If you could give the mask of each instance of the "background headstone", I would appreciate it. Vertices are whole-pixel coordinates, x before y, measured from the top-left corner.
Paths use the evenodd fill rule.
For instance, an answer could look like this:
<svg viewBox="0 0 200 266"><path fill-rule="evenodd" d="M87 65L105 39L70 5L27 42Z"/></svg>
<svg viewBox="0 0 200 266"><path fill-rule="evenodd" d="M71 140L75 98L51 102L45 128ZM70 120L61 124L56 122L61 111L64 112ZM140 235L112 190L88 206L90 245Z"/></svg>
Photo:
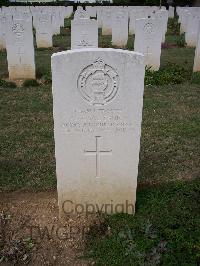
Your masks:
<svg viewBox="0 0 200 266"><path fill-rule="evenodd" d="M35 66L34 53L33 38L32 25L32 21L28 20L21 20L15 19L11 20L11 18L6 24L6 44L7 56L9 75L9 79L35 79Z"/></svg>
<svg viewBox="0 0 200 266"><path fill-rule="evenodd" d="M101 13L102 19L102 35L111 35L112 33L112 13L111 9L108 8L110 7L106 7L106 8L102 10L102 15Z"/></svg>
<svg viewBox="0 0 200 266"><path fill-rule="evenodd" d="M114 45L118 47L125 47L127 43L128 39L128 12L124 10L120 9L122 10L115 10L117 11L112 14L112 45Z"/></svg>
<svg viewBox="0 0 200 266"><path fill-rule="evenodd" d="M6 48L5 36L6 26L6 17L5 13L1 12L0 13L0 50L2 50Z"/></svg>
<svg viewBox="0 0 200 266"><path fill-rule="evenodd" d="M37 13L35 25L36 27L36 43L38 48L46 48L51 47L53 46L52 39L53 34L52 23L52 18L51 14L47 13L39 13L38 15Z"/></svg>
<svg viewBox="0 0 200 266"><path fill-rule="evenodd" d="M145 59L146 65L152 69L153 70L159 70L160 64L161 47L162 37L162 26L160 30L161 21L157 19L147 18L149 19L140 19L136 20L136 30L134 46L134 51L136 51L144 54L145 55Z"/></svg>
<svg viewBox="0 0 200 266"><path fill-rule="evenodd" d="M196 48L195 55L194 63L193 72L195 72L200 71L200 22L199 24L198 39Z"/></svg>
<svg viewBox="0 0 200 266"><path fill-rule="evenodd" d="M96 20L92 19L77 19L71 21L71 49L90 48L94 48L98 47L98 24Z"/></svg>

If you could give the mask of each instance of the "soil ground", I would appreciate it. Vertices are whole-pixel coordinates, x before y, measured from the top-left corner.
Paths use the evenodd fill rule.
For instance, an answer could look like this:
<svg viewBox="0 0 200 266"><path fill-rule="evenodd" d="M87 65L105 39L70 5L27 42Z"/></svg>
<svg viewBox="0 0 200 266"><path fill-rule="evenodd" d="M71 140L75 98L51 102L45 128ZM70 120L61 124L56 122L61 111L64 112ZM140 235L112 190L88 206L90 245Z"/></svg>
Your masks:
<svg viewBox="0 0 200 266"><path fill-rule="evenodd" d="M30 265L87 265L93 262L86 261L82 256L82 252L84 245L84 235L94 217L88 217L87 220L85 216L67 217L64 222L59 221L57 202L57 195L55 191L47 192L39 192L35 193L18 191L17 192L7 193L1 193L0 197L1 227L0 234L5 236L3 240L4 246L3 250L8 261L3 265L12 265L18 263L23 265L30 261Z"/></svg>

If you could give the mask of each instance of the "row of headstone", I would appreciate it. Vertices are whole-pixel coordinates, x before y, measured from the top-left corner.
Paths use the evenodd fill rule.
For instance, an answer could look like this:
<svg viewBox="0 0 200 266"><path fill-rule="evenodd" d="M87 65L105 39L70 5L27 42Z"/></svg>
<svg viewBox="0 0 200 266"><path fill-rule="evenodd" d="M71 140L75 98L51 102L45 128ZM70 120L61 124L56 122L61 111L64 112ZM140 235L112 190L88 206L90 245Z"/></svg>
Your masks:
<svg viewBox="0 0 200 266"><path fill-rule="evenodd" d="M71 48L74 49L85 48L98 47L98 27L102 29L102 35L112 35L112 45L121 48L125 47L127 44L129 34L135 34L134 50L145 54L146 58L146 65L152 68L152 70L158 70L160 66L161 44L164 40L167 29L168 15L168 11L163 9L144 7L137 8L137 11L132 8L129 11L127 7L109 7L96 9L92 7L83 11L83 7L78 7L74 15L74 20L72 21L71 38ZM89 19L92 17L97 17L97 21L93 19ZM101 21L101 24L98 22Z"/></svg>
<svg viewBox="0 0 200 266"><path fill-rule="evenodd" d="M159 9L158 7L115 7L87 7L85 12L82 7L78 7L75 13L81 15L84 19L97 18L98 27L102 29L102 35L112 35L112 45L121 48L127 46L128 34L127 30L129 29L129 34L135 34L134 50L143 53L146 57L145 64L154 70L158 70L160 66L161 43L165 41L165 36L167 29L168 17L174 17L174 8L170 7L168 11L163 8ZM199 28L199 8L189 8L193 15L189 17L187 26L190 30L187 31L186 38L187 43L191 45L191 40L195 41L195 46L197 46ZM98 39L97 34L92 34L90 30L83 27L81 29L82 34L79 32L77 39L78 46L72 46L72 48L82 48L97 47ZM195 57L194 70L197 69L198 55L198 46L196 52L197 56ZM96 22L94 19L90 21L91 25L93 20L95 24L95 32L97 32ZM180 17L181 10L178 6L177 11ZM96 43L92 38L91 36L96 36ZM183 8L184 12L188 12L188 6L187 9ZM73 26L72 31L72 36L75 29ZM78 23L81 24L81 19Z"/></svg>
<svg viewBox="0 0 200 266"><path fill-rule="evenodd" d="M52 38L53 34L59 33L60 29L64 22L64 18L70 16L73 10L72 7L66 7L61 11L61 7L49 7L45 9L42 7L2 7L0 14L0 49L6 49L7 53L7 58L9 75L9 79L31 79L35 78L35 61L34 50L33 29L33 25L36 32L36 41L37 47L52 47ZM53 17L58 19L53 19Z"/></svg>
<svg viewBox="0 0 200 266"><path fill-rule="evenodd" d="M180 29L180 34L185 33L185 40L188 47L196 47L197 43L199 30L200 14L200 7L177 7L177 13L179 17Z"/></svg>
<svg viewBox="0 0 200 266"><path fill-rule="evenodd" d="M78 7L74 15L74 20L71 21L71 49L90 48L98 47L98 28L102 27L102 34L107 35L112 35L112 45L121 48L126 46L128 39L128 34L135 34L134 50L145 55L145 61L146 65L154 70L158 70L160 66L161 44L164 40L167 29L168 11L163 8L153 7L115 7L87 7L84 11L82 7ZM35 78L35 72L33 36L33 25L36 32L36 41L37 47L52 47L52 36L59 33L65 17L69 17L72 13L72 7L19 7L11 7L7 8L3 7L0 12L0 50L6 47L7 53L9 76L10 79L25 78ZM194 71L198 71L199 60L198 59L199 55L197 42L199 34L196 36L196 54L194 66ZM182 13L182 9L178 8L179 17L183 19ZM193 9L194 17L199 17L196 15L198 9Z"/></svg>
<svg viewBox="0 0 200 266"><path fill-rule="evenodd" d="M13 19L28 20L33 21L33 26L36 32L36 43L38 48L44 47L49 48L47 47L52 47L52 35L60 33L60 27L64 25L64 18L69 17L73 11L73 7L61 7L57 6L41 7L42 6L36 7L22 7L3 7L0 10L0 26L1 30L0 41L0 49L6 48L5 36L4 32L6 27L5 25L7 17L12 17Z"/></svg>
<svg viewBox="0 0 200 266"><path fill-rule="evenodd" d="M185 40L188 47L192 47L196 48L194 61L193 72L195 72L200 71L200 7L177 7L176 11L179 17L180 29L180 34L184 33L185 35Z"/></svg>

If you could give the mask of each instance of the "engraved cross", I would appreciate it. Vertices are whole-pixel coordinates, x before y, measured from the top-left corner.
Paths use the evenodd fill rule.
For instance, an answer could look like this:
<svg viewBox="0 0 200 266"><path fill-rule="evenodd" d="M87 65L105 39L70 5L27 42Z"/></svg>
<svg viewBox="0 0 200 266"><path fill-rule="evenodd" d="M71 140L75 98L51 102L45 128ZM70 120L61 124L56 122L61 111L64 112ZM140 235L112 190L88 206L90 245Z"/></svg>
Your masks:
<svg viewBox="0 0 200 266"><path fill-rule="evenodd" d="M24 53L22 47L18 47L18 50L17 55L19 55L19 62L21 65L22 61L22 56Z"/></svg>
<svg viewBox="0 0 200 266"><path fill-rule="evenodd" d="M147 50L145 54L146 57L146 62L149 62L147 60L149 60L149 58L152 53L150 52L150 48L151 47L147 46Z"/></svg>
<svg viewBox="0 0 200 266"><path fill-rule="evenodd" d="M150 48L151 47L147 46L147 50L146 54L147 58L150 53L149 52Z"/></svg>
<svg viewBox="0 0 200 266"><path fill-rule="evenodd" d="M91 151L91 150L88 151L84 150L85 155L95 155L96 163L96 178L99 178L100 176L100 155L110 155L112 154L112 150L100 150L99 139L102 137L100 136L95 136L96 145L96 149Z"/></svg>

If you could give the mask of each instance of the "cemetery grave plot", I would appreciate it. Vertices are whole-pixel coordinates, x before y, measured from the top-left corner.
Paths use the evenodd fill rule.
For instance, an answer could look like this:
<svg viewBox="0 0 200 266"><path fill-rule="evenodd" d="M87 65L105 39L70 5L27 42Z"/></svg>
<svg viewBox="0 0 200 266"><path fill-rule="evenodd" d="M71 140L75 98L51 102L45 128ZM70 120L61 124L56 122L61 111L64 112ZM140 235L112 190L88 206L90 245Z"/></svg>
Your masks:
<svg viewBox="0 0 200 266"><path fill-rule="evenodd" d="M59 247L57 240L50 243L47 239L40 245L28 241L30 248L27 253L27 261L31 256L33 265L39 261L61 265L77 265L86 265L94 259L77 259L77 255L83 256L82 250L87 247L92 253L93 257L102 265L112 265L115 261L119 265L124 263L131 264L133 260L144 261L155 263L157 257L167 265L186 263L193 266L198 260L198 226L199 218L197 214L199 183L198 179L199 175L199 105L200 85L198 80L191 81L194 53L194 48L173 47L168 49L162 49L161 60L161 68L167 67L169 63L176 64L186 70L186 74L181 84L157 86L145 86L140 158L138 182L139 186L137 198L137 210L135 218L115 216L94 226L80 219L80 223L86 223L90 230L89 236L97 242L96 246L92 240L84 244L78 239L66 248L62 240ZM61 35L53 36L53 47L48 49L40 48L35 48L36 60L36 76L40 86L32 87L19 86L15 88L10 88L5 85L1 85L1 175L0 179L1 187L1 211L7 214L11 214L13 220L20 221L21 217L29 214L34 217L28 221L38 224L51 226L56 220L51 220L52 216L57 217L58 213L56 200L57 196L48 190L55 190L56 186L53 132L50 57L55 52L70 49L70 28L61 28ZM0 51L0 78L8 79L6 56L6 52ZM111 36L105 36L99 35L99 47L111 47ZM169 44L176 43L177 35L167 35L165 41ZM134 50L130 41L133 37L129 36L127 49ZM34 206L40 206L46 210L44 215L41 210L37 211ZM117 235L118 226L122 228L122 236ZM93 227L105 240L94 234ZM117 243L122 243L119 248L114 241L118 236ZM135 237L135 242L129 234L129 230ZM107 241L106 240L110 233L114 236ZM18 258L18 262L23 262L23 256ZM48 255L51 247L52 256ZM70 20L65 20L66 26ZM125 222L128 227L122 227ZM141 248L141 242L145 244ZM23 229L21 233L24 238ZM135 249L136 253L130 251ZM128 241L132 245L127 245ZM124 250L128 252L124 255ZM42 213L45 217L41 218ZM107 245L111 246L110 250ZM36 191L36 195L32 191Z"/></svg>

